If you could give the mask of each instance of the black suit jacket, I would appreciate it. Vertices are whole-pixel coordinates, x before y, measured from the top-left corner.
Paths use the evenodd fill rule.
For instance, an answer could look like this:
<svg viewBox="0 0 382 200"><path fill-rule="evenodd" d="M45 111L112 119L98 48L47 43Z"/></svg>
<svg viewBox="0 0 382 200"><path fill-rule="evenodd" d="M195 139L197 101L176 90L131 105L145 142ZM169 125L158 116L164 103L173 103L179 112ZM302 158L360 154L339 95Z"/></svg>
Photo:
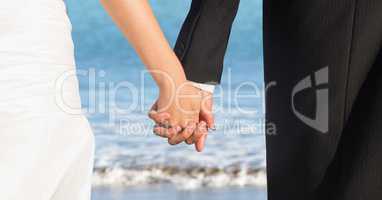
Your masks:
<svg viewBox="0 0 382 200"><path fill-rule="evenodd" d="M235 18L239 5L240 0L193 0L191 6L190 10L181 30L175 47L175 51L182 63L188 80L201 83L217 84L220 83L223 68L224 58L233 22Z"/></svg>

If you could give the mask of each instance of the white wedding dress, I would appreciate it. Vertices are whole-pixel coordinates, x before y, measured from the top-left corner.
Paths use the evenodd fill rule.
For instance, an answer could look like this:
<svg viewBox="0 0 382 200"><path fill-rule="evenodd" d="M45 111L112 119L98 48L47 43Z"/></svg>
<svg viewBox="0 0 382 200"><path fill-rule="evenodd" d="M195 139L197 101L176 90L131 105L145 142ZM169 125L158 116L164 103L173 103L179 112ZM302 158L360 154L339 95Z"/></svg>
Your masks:
<svg viewBox="0 0 382 200"><path fill-rule="evenodd" d="M94 138L87 120L80 112L80 101L77 77L73 74L75 68L73 44L71 36L71 25L66 13L66 9L63 0L9 0L1 2L0 15L0 200L90 200L90 193L91 175L93 164L93 154Z"/></svg>

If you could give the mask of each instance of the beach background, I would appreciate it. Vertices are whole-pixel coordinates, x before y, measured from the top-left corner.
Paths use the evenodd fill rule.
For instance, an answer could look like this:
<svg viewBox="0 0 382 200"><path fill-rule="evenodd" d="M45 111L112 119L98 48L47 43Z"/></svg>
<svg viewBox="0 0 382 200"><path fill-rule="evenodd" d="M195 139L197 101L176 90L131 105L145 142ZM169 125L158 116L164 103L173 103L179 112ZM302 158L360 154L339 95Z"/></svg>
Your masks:
<svg viewBox="0 0 382 200"><path fill-rule="evenodd" d="M68 11L73 27L73 37L76 49L76 60L79 72L82 103L95 133L96 147L93 200L120 200L124 199L141 200L147 199L170 200L174 199L239 200L266 200L266 192L264 118L263 72L262 47L262 0L241 0L239 12L233 28L225 63L225 67L221 86L217 87L215 94L215 110L217 130L210 133L204 153L196 153L193 147L187 145L171 146L164 140L153 135L152 130L153 123L145 116L158 93L156 87L131 47L101 8L99 1L89 0L67 0ZM191 0L151 0L153 9L170 43L174 45L179 31L190 5Z"/></svg>

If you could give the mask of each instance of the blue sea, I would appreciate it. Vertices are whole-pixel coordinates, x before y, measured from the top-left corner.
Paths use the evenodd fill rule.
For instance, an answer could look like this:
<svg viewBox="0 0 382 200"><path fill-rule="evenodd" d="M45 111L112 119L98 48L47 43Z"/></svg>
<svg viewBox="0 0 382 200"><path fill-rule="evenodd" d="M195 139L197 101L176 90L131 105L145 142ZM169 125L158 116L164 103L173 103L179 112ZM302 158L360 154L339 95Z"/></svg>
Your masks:
<svg viewBox="0 0 382 200"><path fill-rule="evenodd" d="M222 83L216 90L214 97L217 129L209 134L205 152L196 154L193 147L185 144L174 146L168 145L166 140L154 136L152 132L153 123L145 116L158 94L157 89L135 52L100 6L99 1L89 0L67 0L68 11L73 25L73 37L76 49L76 60L79 72L81 96L84 109L91 123L96 136L96 157L94 179L94 185L99 188L124 188L122 190L141 191L135 188L151 188L154 194L157 188L172 188L160 191L198 191L202 194L207 191L234 191L238 190L255 192L260 190L264 192L266 187L265 162L264 116L262 34L262 0L242 0L238 15L233 28L226 59ZM165 0L157 1L151 0L153 9L169 42L174 45L181 26L189 8L191 0ZM254 195L248 195L240 199L250 199ZM98 199L102 199L98 189ZM262 195L257 199L265 199Z"/></svg>

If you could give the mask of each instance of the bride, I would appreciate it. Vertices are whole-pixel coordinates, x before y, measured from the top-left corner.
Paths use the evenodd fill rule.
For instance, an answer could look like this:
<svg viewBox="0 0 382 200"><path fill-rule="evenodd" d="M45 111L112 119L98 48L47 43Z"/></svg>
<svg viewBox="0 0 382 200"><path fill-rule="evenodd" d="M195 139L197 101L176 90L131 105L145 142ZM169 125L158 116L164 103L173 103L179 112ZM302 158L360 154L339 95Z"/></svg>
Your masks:
<svg viewBox="0 0 382 200"><path fill-rule="evenodd" d="M0 99L0 189L0 200L89 200L93 159L94 138L87 120L83 114L73 114L62 109L57 102L57 88L60 88L60 95L64 99L66 106L77 108L81 107L77 78L72 76L66 79L64 85L57 86L57 79L63 74L69 71L75 70L74 49L71 34L71 25L67 15L65 5L62 0L14 0L3 2L0 12ZM198 126L198 112L201 106L200 98L173 98L177 95L187 95L200 96L200 90L188 84L181 64L167 42L146 0L103 0L103 5L127 38L134 47L152 75L158 86L160 94L154 108L168 117L163 123L169 129L168 133L163 133L165 137L183 131L182 137L174 135L172 142L176 143L192 136L193 132ZM194 140L200 148L200 137Z"/></svg>

